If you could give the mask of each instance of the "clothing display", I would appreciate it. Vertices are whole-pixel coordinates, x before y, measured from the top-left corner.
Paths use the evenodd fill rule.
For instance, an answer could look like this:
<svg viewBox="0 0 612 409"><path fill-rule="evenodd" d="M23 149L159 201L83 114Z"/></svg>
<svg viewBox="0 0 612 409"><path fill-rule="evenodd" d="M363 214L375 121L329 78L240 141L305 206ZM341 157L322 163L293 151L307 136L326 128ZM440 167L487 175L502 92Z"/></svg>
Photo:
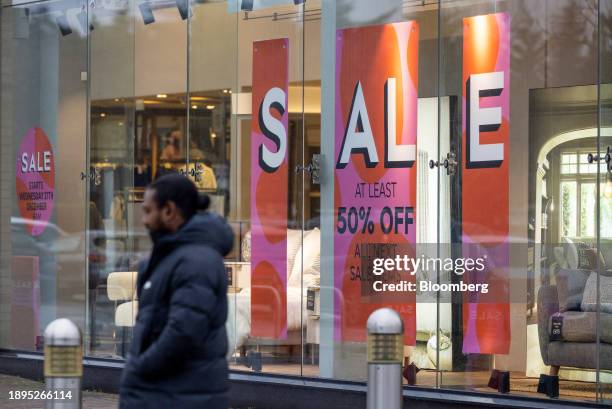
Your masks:
<svg viewBox="0 0 612 409"><path fill-rule="evenodd" d="M215 175L213 169L203 163L199 162L191 162L187 169L189 178L193 181L198 189L204 189L217 190L217 183ZM200 172L202 173L195 173Z"/></svg>

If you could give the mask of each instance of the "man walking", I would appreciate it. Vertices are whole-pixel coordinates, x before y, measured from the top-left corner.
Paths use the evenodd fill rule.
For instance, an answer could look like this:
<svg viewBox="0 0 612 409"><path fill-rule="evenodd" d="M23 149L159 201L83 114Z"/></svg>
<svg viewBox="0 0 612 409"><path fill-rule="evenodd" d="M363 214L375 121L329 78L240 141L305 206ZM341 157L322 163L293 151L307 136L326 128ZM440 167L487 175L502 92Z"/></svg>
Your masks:
<svg viewBox="0 0 612 409"><path fill-rule="evenodd" d="M122 377L120 389L120 409L192 409L228 409L228 367L226 359L228 344L225 326L227 315L227 278L222 258L232 249L233 233L224 219L210 212L196 213L208 207L209 198L199 196L196 188L190 180L180 175L167 175L153 182L145 192L143 207L143 223L149 231L154 244L150 259L138 270L137 289L139 301L138 313L129 354Z"/></svg>

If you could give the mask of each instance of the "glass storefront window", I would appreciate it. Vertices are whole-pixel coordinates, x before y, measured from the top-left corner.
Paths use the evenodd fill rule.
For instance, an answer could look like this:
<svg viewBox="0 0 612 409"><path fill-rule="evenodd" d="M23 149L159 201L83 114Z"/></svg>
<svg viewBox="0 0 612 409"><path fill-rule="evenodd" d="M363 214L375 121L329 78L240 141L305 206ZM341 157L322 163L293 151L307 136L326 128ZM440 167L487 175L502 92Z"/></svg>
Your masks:
<svg viewBox="0 0 612 409"><path fill-rule="evenodd" d="M492 374L509 373L509 394L536 397L540 374L559 374L561 399L607 400L610 380L607 283L612 264L612 170L604 158L611 141L610 0L430 0L421 2L352 0L100 1L46 0L32 3L3 0L0 29L1 82L0 93L0 348L36 351L45 325L58 316L71 318L83 329L87 356L124 359L139 304L134 289L138 262L152 250L140 210L145 186L165 173L183 173L211 198L211 210L228 218L236 234L235 248L227 258L230 308L227 328L231 346L228 356L232 370L364 381L367 375L365 322L371 310L392 305L405 320L403 359L420 370L413 383L419 386L493 392ZM418 290L376 290L376 282L387 285L489 283L490 293L469 294ZM375 259L397 257L450 262L388 271L375 273ZM486 255L491 262L480 274L460 263ZM556 339L549 328L562 315L565 331Z"/></svg>

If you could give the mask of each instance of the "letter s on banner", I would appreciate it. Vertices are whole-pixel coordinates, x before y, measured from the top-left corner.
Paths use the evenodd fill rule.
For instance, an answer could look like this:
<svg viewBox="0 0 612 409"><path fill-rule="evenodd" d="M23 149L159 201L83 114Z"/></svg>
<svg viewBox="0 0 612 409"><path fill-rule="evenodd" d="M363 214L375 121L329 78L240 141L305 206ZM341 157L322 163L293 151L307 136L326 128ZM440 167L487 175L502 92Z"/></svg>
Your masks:
<svg viewBox="0 0 612 409"><path fill-rule="evenodd" d="M260 105L258 118L259 122L259 126L263 134L275 144L277 150L274 152L269 149L263 143L259 147L259 164L262 169L269 173L273 172L279 168L285 160L287 149L287 133L285 125L271 114L270 109L273 108L279 113L281 117L286 113L286 106L287 94L282 88L274 87L267 92L261 105Z"/></svg>

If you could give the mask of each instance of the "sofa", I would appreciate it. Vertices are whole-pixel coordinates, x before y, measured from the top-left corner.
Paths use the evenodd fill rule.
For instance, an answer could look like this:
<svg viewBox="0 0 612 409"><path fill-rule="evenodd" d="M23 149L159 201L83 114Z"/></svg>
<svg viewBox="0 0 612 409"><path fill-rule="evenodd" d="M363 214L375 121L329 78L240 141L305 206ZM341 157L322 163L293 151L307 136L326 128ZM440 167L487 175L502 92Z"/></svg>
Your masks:
<svg viewBox="0 0 612 409"><path fill-rule="evenodd" d="M557 376L561 366L588 369L595 369L599 361L599 369L612 370L612 274L605 270L599 277L599 304L597 300L597 273L592 270L570 269L559 268L556 272L554 285L545 285L539 289L537 301L538 325L538 332L541 356L545 364L551 366L550 375ZM598 352L597 346L598 331L600 343ZM599 308L599 323L597 318Z"/></svg>

